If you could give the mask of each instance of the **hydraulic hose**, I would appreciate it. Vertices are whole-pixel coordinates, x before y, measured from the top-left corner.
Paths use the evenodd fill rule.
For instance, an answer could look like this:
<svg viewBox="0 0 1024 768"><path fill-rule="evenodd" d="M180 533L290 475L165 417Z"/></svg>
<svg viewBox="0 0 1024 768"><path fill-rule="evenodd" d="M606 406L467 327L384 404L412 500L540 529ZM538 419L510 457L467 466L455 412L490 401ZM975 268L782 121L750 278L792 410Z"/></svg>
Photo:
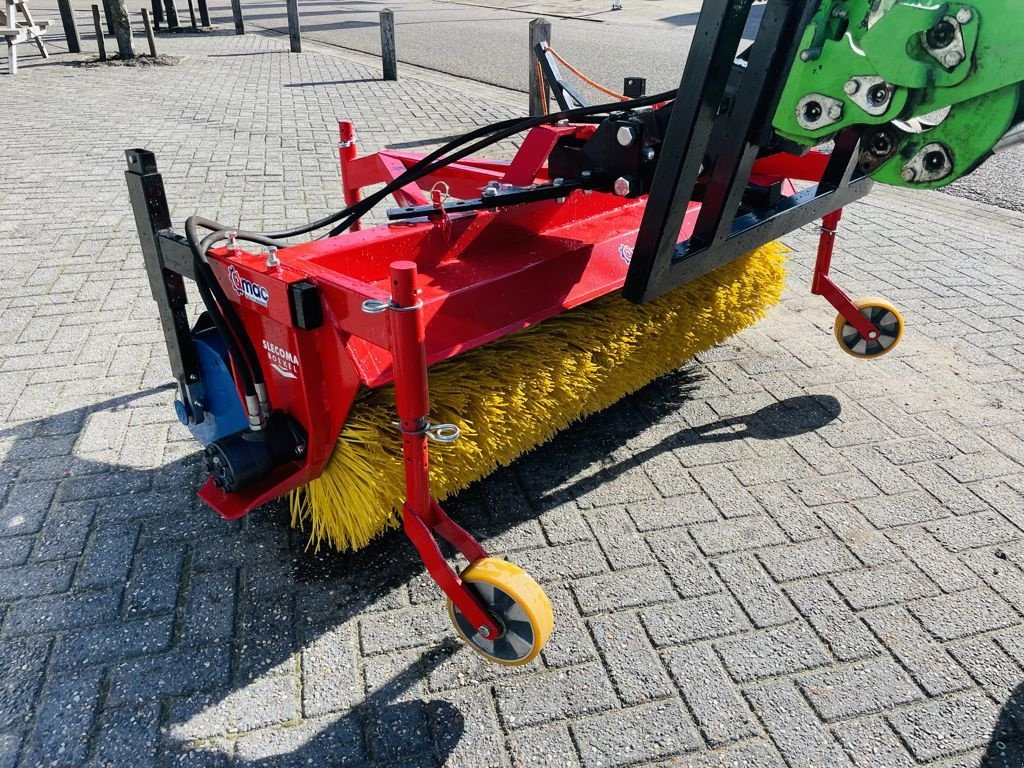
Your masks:
<svg viewBox="0 0 1024 768"><path fill-rule="evenodd" d="M673 90L637 99L590 106L529 118L515 118L480 127L460 136L422 158L384 188L355 204L316 221L291 229L265 233L264 237L277 238L293 237L311 232L347 218L347 224L333 227L329 236L334 236L344 230L388 195L401 187L449 164L522 131L536 126L611 112L619 112L653 105L673 99L677 93ZM445 157L448 153L480 137L488 137L469 148ZM357 210L359 215L351 218Z"/></svg>

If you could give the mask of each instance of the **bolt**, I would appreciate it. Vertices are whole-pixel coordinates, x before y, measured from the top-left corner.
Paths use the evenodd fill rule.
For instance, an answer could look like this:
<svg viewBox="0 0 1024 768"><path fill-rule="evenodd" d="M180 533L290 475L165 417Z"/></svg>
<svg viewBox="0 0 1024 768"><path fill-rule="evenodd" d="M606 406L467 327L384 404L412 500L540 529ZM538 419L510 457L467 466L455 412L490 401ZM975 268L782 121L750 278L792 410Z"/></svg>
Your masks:
<svg viewBox="0 0 1024 768"><path fill-rule="evenodd" d="M654 160L656 153L654 149L650 147L647 147L643 149L641 154L644 161L649 162Z"/></svg>
<svg viewBox="0 0 1024 768"><path fill-rule="evenodd" d="M931 173L938 173L942 171L946 168L947 162L946 156L942 151L934 150L926 154L924 161L924 166L927 171Z"/></svg>
<svg viewBox="0 0 1024 768"><path fill-rule="evenodd" d="M561 204L565 203L566 199L565 197L559 197L555 199L557 203Z"/></svg>
<svg viewBox="0 0 1024 768"><path fill-rule="evenodd" d="M828 115L831 120L837 122L842 118L842 106L838 104L833 104L828 111Z"/></svg>
<svg viewBox="0 0 1024 768"><path fill-rule="evenodd" d="M227 249L228 251L232 251L236 250L236 243L237 233L232 231L227 233L228 240Z"/></svg>
<svg viewBox="0 0 1024 768"><path fill-rule="evenodd" d="M478 627L478 634L485 638L490 637L490 632L486 626L482 625Z"/></svg>
<svg viewBox="0 0 1024 768"><path fill-rule="evenodd" d="M555 178L552 182L553 186L562 186L564 183L564 179L562 178Z"/></svg>
<svg viewBox="0 0 1024 768"><path fill-rule="evenodd" d="M496 196L500 187L500 182L496 181L489 181L483 191L483 197L491 197Z"/></svg>
<svg viewBox="0 0 1024 768"><path fill-rule="evenodd" d="M301 444L295 446L295 455L301 457L305 452L305 446Z"/></svg>
<svg viewBox="0 0 1024 768"><path fill-rule="evenodd" d="M280 266L280 261L277 255L277 247L272 245L268 247L268 253L266 261L266 265L268 269L273 269Z"/></svg>
<svg viewBox="0 0 1024 768"><path fill-rule="evenodd" d="M193 373L188 376L188 381L191 383L195 383L199 381L199 377L198 374Z"/></svg>
<svg viewBox="0 0 1024 768"><path fill-rule="evenodd" d="M205 410L205 403L201 400L195 400L193 403L194 408L198 410Z"/></svg>
<svg viewBox="0 0 1024 768"><path fill-rule="evenodd" d="M913 168L907 167L902 170L901 176L905 182L914 182L917 176L916 172Z"/></svg>
<svg viewBox="0 0 1024 768"><path fill-rule="evenodd" d="M821 104L815 101L812 101L805 104L803 111L803 116L805 121L812 124L820 121L823 111Z"/></svg>
<svg viewBox="0 0 1024 768"><path fill-rule="evenodd" d="M869 141L869 148L871 153L877 157L881 158L886 157L892 153L893 149L893 141L891 136L883 130L873 135Z"/></svg>
<svg viewBox="0 0 1024 768"><path fill-rule="evenodd" d="M957 21L961 24L967 24L971 22L973 18L973 14L971 10L967 8L961 8L957 13L956 17Z"/></svg>
<svg viewBox="0 0 1024 768"><path fill-rule="evenodd" d="M616 138L620 146L625 147L629 147L635 141L636 133L632 127L626 126L620 126L617 131Z"/></svg>
<svg viewBox="0 0 1024 768"><path fill-rule="evenodd" d="M956 38L957 28L948 19L944 19L939 22L926 33L926 42L929 48L934 51L945 49L953 43Z"/></svg>
<svg viewBox="0 0 1024 768"><path fill-rule="evenodd" d="M805 50L800 53L800 57L801 61L805 62L805 63L810 61L812 57L810 50Z"/></svg>
<svg viewBox="0 0 1024 768"><path fill-rule="evenodd" d="M860 81L855 79L851 79L845 83L844 88L845 93L850 96L855 95L859 91L860 87Z"/></svg>
<svg viewBox="0 0 1024 768"><path fill-rule="evenodd" d="M887 86L883 84L880 84L873 87L868 94L868 99L869 103L876 107L884 105L888 101L889 95L889 90Z"/></svg>
<svg viewBox="0 0 1024 768"><path fill-rule="evenodd" d="M831 14L833 18L842 19L847 19L849 15L847 10L844 8L834 8Z"/></svg>
<svg viewBox="0 0 1024 768"><path fill-rule="evenodd" d="M959 65L963 60L963 55L957 51L950 51L944 55L942 60L945 67L951 69Z"/></svg>
<svg viewBox="0 0 1024 768"><path fill-rule="evenodd" d="M630 179L626 177L619 177L614 182L613 188L614 194L621 197L625 197L630 194L632 187L632 183Z"/></svg>

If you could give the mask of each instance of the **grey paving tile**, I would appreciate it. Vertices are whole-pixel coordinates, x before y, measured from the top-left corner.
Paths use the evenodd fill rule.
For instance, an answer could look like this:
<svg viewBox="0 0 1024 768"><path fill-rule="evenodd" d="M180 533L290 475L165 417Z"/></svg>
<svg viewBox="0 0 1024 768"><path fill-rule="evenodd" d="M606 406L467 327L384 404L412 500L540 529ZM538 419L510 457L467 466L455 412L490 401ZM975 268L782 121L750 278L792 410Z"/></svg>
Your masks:
<svg viewBox="0 0 1024 768"><path fill-rule="evenodd" d="M639 761L659 759L698 749L700 740L684 709L675 701L664 701L640 706L609 714L583 718L571 724L570 729L579 748L582 766L625 766Z"/></svg>
<svg viewBox="0 0 1024 768"><path fill-rule="evenodd" d="M674 691L668 676L655 654L646 633L636 615L624 612L590 620L589 625L596 646L622 703L627 707L667 697Z"/></svg>
<svg viewBox="0 0 1024 768"><path fill-rule="evenodd" d="M905 711L891 714L888 718L899 735L908 745L915 759L922 762L950 756L973 748L985 746L996 722L998 708L985 696L976 692L959 695L955 698L924 703Z"/></svg>
<svg viewBox="0 0 1024 768"><path fill-rule="evenodd" d="M921 700L925 698L911 678L891 659L883 658L863 661L842 670L832 670L804 675L798 678L798 684L812 705L824 720L828 722L887 711L891 708Z"/></svg>
<svg viewBox="0 0 1024 768"><path fill-rule="evenodd" d="M830 663L829 655L810 630L799 621L784 626L758 631L743 637L717 641L716 646L728 671L736 680L743 682L816 668Z"/></svg>

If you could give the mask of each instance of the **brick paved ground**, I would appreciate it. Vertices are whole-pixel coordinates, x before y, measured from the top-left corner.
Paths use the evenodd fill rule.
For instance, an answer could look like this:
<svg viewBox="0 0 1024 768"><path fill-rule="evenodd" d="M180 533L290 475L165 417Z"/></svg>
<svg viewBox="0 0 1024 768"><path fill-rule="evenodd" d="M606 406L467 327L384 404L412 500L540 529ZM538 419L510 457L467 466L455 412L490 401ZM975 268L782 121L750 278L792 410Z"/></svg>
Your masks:
<svg viewBox="0 0 1024 768"><path fill-rule="evenodd" d="M188 57L172 70L75 70L55 61L4 81L0 133L16 159L0 173L0 670L0 766L129 765L611 766L648 763L681 766L1024 766L1024 577L1024 348L1021 319L1024 217L939 195L880 191L850 210L837 264L851 290L885 294L906 310L908 336L898 353L872 364L845 359L830 339L831 313L806 291L814 232L793 234L795 286L769 320L474 488L449 506L457 517L543 582L556 607L558 626L543 659L518 672L484 666L452 642L438 595L398 534L355 556L310 555L276 508L231 526L195 502L196 449L172 417L169 376L123 186L121 149L140 144L158 152L177 222L197 209L226 221L297 223L337 205L334 118L355 117L367 147L444 135L514 111L452 80L377 82L372 68L321 53L287 54L279 38L204 36L166 40L165 51Z"/></svg>

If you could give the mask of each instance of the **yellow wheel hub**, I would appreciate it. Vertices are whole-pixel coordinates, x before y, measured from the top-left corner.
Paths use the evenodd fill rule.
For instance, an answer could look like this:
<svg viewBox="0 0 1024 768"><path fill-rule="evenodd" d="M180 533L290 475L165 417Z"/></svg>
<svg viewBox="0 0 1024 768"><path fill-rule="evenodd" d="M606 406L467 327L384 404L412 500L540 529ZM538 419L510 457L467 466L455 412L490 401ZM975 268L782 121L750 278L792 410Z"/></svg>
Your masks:
<svg viewBox="0 0 1024 768"><path fill-rule="evenodd" d="M504 560L489 557L473 562L462 572L461 577L479 596L490 614L496 618L503 631L497 639L484 638L452 602L448 600L448 612L455 629L464 642L490 661L511 666L526 664L537 656L551 634L554 619L551 605L541 587L520 568Z"/></svg>
<svg viewBox="0 0 1024 768"><path fill-rule="evenodd" d="M842 314L837 315L834 328L835 338L844 352L855 357L865 359L881 357L896 347L903 337L904 323L901 313L892 304L884 299L872 297L864 297L853 301L854 305L859 309L862 315L878 329L879 334L877 339L864 338L855 327L848 323Z"/></svg>

